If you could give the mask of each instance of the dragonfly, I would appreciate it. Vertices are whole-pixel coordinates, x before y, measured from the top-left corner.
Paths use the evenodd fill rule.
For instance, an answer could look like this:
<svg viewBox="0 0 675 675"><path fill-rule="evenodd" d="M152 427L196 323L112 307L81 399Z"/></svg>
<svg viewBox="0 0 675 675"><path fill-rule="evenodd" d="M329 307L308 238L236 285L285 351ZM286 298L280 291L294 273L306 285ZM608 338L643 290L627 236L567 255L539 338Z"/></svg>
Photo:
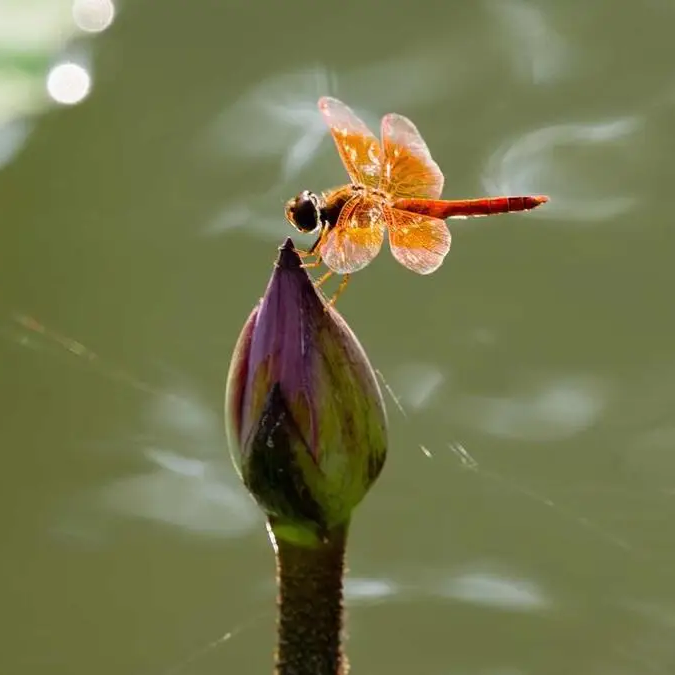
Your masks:
<svg viewBox="0 0 675 675"><path fill-rule="evenodd" d="M297 250L300 256L314 261L304 263L304 267L317 267L323 263L329 270L315 282L319 287L333 274L344 275L329 304L333 304L346 286L351 274L365 268L379 253L387 230L391 254L403 266L419 274L426 275L436 271L442 264L450 249L451 234L444 220L531 210L547 202L548 196L506 196L451 200L441 199L444 183L444 176L415 124L402 114L388 113L381 119L380 140L346 104L333 97L320 97L318 107L330 131L339 155L351 182L319 194L305 190L285 203L285 217L301 233L317 234L317 238L308 250Z"/></svg>

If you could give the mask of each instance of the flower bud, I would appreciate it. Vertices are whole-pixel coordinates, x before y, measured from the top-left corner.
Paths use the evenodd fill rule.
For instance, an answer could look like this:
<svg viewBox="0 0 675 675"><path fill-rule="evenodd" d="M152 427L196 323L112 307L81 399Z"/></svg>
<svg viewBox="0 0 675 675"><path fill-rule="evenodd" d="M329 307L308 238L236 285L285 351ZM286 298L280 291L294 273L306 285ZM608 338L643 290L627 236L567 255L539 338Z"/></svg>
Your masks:
<svg viewBox="0 0 675 675"><path fill-rule="evenodd" d="M320 538L334 526L348 522L353 508L361 501L380 473L386 457L387 423L383 400L374 371L360 343L339 313L325 303L304 268L290 238L282 247L265 294L244 325L232 356L226 389L226 417L230 450L244 483L272 523L276 534L296 541Z"/></svg>

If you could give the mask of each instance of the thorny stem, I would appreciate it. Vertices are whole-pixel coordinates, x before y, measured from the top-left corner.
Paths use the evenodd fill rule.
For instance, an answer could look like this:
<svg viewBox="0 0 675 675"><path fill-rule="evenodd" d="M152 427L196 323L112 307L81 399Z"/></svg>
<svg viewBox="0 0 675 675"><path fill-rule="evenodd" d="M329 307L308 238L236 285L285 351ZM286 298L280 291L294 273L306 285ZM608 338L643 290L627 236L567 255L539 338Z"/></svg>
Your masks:
<svg viewBox="0 0 675 675"><path fill-rule="evenodd" d="M343 605L343 584L344 562L348 525L344 524L328 533L324 541L313 546L302 546L277 537L275 546L277 565L278 603L278 638L275 675L347 675L348 663L342 649ZM274 525L269 528L273 534Z"/></svg>

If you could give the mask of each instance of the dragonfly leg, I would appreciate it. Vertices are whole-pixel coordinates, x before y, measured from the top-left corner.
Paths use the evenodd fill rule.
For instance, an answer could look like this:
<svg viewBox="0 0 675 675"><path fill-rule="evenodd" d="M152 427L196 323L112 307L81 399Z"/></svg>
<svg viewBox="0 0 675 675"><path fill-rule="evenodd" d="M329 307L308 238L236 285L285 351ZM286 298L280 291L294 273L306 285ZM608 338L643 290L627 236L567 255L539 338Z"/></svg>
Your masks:
<svg viewBox="0 0 675 675"><path fill-rule="evenodd" d="M333 275L333 271L330 270L324 274L320 277L314 282L315 287L318 288L322 285Z"/></svg>
<svg viewBox="0 0 675 675"><path fill-rule="evenodd" d="M336 291L332 297L327 303L327 307L331 307L334 306L338 298L342 293L346 287L350 279L351 274L345 274L342 279Z"/></svg>
<svg viewBox="0 0 675 675"><path fill-rule="evenodd" d="M317 238L307 252L310 254L314 254L318 255L316 252L323 241L327 232L325 224L321 229L321 230Z"/></svg>
<svg viewBox="0 0 675 675"><path fill-rule="evenodd" d="M315 261L310 262L306 262L301 264L301 267L307 269L319 267L322 263L322 261L321 257L317 254L309 254L311 255L315 255L316 257Z"/></svg>
<svg viewBox="0 0 675 675"><path fill-rule="evenodd" d="M320 262L321 257L317 250L319 246L323 239L324 234L323 229L318 237L308 250L303 249L295 248L295 250L298 254L300 258L317 257L318 261Z"/></svg>

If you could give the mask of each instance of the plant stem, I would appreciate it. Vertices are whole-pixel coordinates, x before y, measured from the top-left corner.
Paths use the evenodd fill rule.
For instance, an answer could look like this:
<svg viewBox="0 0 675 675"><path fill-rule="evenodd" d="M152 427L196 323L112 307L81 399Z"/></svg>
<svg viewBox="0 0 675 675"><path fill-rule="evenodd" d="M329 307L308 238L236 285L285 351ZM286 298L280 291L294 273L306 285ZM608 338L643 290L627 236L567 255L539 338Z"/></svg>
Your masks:
<svg viewBox="0 0 675 675"><path fill-rule="evenodd" d="M276 656L276 675L347 675L348 663L342 649L343 605L343 583L344 563L348 524L344 524L330 531L324 541L309 546L290 542L278 537L275 545L277 564L278 602L278 642Z"/></svg>

